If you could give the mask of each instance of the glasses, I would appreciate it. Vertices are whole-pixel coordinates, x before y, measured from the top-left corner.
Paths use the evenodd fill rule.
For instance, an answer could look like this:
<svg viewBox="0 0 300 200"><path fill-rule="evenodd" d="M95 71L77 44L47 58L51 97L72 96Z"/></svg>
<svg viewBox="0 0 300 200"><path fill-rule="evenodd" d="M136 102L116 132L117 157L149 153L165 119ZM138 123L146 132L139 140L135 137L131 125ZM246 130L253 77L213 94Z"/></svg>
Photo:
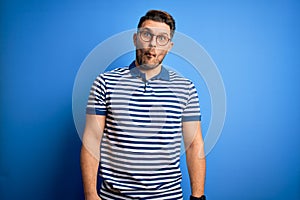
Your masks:
<svg viewBox="0 0 300 200"><path fill-rule="evenodd" d="M164 46L167 45L170 40L170 39L167 34L163 33L163 34L156 35L151 33L150 31L145 30L141 30L138 32L140 37L144 42L148 42L152 41L153 37L156 36L156 41L160 46Z"/></svg>

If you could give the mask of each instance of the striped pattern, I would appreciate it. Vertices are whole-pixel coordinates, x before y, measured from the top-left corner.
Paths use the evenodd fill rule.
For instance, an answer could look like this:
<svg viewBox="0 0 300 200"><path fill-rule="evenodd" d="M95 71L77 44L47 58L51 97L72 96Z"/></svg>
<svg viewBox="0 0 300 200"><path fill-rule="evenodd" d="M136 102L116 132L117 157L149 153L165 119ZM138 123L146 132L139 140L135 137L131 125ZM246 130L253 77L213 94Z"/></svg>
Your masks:
<svg viewBox="0 0 300 200"><path fill-rule="evenodd" d="M101 188L100 195L102 199L182 199L182 193L180 185L181 181L181 174L179 166L180 160L180 150L182 137L181 126L183 121L191 121L200 120L200 112L197 93L194 85L188 80L177 75L175 72L168 71L163 67L160 74L148 81L143 81L144 77L132 63L129 67L121 68L99 75L94 82L90 94L87 107L87 114L93 114L106 115L106 125L103 136L101 146L101 156L100 171L103 181Z"/></svg>

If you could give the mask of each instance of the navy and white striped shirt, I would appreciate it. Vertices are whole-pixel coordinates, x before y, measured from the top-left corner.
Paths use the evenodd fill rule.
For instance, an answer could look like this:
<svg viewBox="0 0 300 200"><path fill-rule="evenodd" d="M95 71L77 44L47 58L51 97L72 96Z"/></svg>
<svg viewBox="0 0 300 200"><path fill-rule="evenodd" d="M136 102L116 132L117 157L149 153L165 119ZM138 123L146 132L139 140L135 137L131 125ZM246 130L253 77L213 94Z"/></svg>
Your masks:
<svg viewBox="0 0 300 200"><path fill-rule="evenodd" d="M87 114L106 115L106 124L102 139L101 148L100 174L103 179L100 192L100 196L103 200L110 199L114 200L119 199L182 199L181 180L181 174L179 165L180 161L180 154L182 135L182 122L187 121L200 121L200 111L197 92L193 83L188 79L181 77L177 74L162 67L161 72L157 75L149 80L145 80L145 74L141 73L133 62L129 67L119 68L109 72L99 75L94 82L91 89L87 107Z"/></svg>

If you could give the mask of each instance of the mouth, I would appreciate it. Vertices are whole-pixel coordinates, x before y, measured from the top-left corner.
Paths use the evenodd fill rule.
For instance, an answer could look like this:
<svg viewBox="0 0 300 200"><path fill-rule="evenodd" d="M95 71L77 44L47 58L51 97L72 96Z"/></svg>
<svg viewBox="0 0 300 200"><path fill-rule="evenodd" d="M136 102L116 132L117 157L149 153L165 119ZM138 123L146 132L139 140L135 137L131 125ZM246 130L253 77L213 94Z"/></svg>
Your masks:
<svg viewBox="0 0 300 200"><path fill-rule="evenodd" d="M156 53L148 51L144 53L146 54L145 55L150 58L155 58L156 57Z"/></svg>

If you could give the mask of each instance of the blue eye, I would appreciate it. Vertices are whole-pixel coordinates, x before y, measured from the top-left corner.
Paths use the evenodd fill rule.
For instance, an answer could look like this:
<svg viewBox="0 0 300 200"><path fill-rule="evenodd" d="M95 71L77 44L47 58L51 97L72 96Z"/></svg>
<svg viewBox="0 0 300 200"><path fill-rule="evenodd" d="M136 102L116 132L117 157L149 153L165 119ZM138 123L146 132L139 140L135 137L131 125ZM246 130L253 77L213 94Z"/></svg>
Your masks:
<svg viewBox="0 0 300 200"><path fill-rule="evenodd" d="M152 37L151 33L150 33L146 31L142 33L144 37Z"/></svg>
<svg viewBox="0 0 300 200"><path fill-rule="evenodd" d="M158 40L163 41L167 40L167 37L163 35L159 35L158 37L157 35Z"/></svg>

